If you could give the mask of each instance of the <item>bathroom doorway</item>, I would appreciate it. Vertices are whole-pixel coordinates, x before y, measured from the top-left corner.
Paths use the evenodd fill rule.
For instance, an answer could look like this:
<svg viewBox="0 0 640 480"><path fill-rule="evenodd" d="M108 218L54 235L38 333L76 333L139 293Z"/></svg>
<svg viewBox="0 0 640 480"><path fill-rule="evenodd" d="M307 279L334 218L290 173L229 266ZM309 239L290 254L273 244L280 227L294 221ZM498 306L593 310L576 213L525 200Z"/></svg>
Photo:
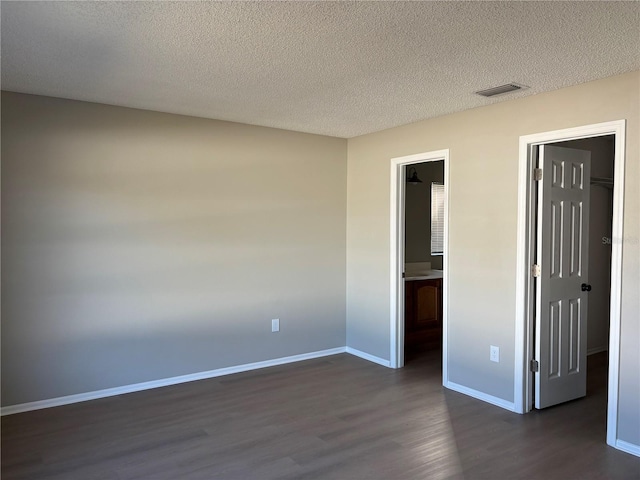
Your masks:
<svg viewBox="0 0 640 480"><path fill-rule="evenodd" d="M417 361L440 362L442 347L442 299L444 212L444 160L405 165L405 178L404 267L405 305L404 314L404 358L405 364Z"/></svg>
<svg viewBox="0 0 640 480"><path fill-rule="evenodd" d="M391 159L391 297L390 321L391 335L391 366L396 369L404 366L407 352L410 358L415 353L412 348L432 347L432 353L437 347L438 355L442 360L442 373L443 385L447 380L447 314L448 214L448 169L449 150L440 150ZM414 248L413 239L409 239L410 246L405 242L407 233L413 234L413 224L407 228L408 222L414 220L414 215L425 217L424 205L416 211L406 208L406 199L421 198L426 204L427 196L429 200L428 226L418 225L417 244L429 237L429 244ZM431 211L433 206L439 207L441 215L439 246L441 253L431 247L432 235ZM413 315L414 323L406 329L405 313ZM440 170L442 174L432 178L431 173L437 174ZM436 202L431 201L433 195L438 195ZM414 173L420 181L415 182Z"/></svg>

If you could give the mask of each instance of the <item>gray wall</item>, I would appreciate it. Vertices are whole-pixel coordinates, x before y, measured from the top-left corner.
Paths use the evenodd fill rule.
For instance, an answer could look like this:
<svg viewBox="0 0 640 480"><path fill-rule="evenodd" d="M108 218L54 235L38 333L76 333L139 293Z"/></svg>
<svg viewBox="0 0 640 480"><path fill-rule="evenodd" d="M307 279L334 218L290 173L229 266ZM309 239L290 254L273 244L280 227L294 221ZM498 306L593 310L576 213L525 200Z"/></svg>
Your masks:
<svg viewBox="0 0 640 480"><path fill-rule="evenodd" d="M623 247L619 408L619 435L622 440L640 446L640 385L638 340L640 336L640 215L640 157L639 153L640 109L640 72L632 73L427 120L351 139L348 145L347 256L347 345L387 360L390 355L390 158L450 148L449 183L449 314L448 347L450 381L509 402L514 402L517 239L519 137L525 135L615 120L626 119L626 185L624 203L624 232ZM489 362L489 345L500 346L500 363Z"/></svg>
<svg viewBox="0 0 640 480"><path fill-rule="evenodd" d="M442 269L442 255L431 256L431 182L444 183L444 161L435 162L428 162L412 165L416 170L419 178L424 183L412 184L407 184L405 191L405 263L420 262L431 262L433 269Z"/></svg>
<svg viewBox="0 0 640 480"><path fill-rule="evenodd" d="M592 290L589 294L588 313L588 334L587 347L588 351L600 351L608 349L610 312L611 262L611 245L603 241L603 237L611 238L612 232L613 190L600 186L592 186L590 194L589 243L589 282L592 286ZM591 151L591 175L595 177L614 178L614 136L603 137L584 139L558 143L559 146Z"/></svg>
<svg viewBox="0 0 640 480"><path fill-rule="evenodd" d="M346 140L39 96L2 93L2 405L11 405L321 350L345 345ZM271 318L281 319L281 333L271 333Z"/></svg>

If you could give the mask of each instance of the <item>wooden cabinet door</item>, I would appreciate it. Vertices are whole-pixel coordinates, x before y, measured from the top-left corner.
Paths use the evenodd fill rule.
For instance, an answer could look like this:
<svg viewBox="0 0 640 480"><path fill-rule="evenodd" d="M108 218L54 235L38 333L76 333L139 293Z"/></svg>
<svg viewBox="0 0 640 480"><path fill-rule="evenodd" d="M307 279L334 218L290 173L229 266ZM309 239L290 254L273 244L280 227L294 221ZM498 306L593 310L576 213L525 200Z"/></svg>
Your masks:
<svg viewBox="0 0 640 480"><path fill-rule="evenodd" d="M415 324L417 328L427 328L431 326L436 326L441 315L440 302L440 288L437 281L426 280L426 281L416 282L420 285L416 285L414 305L415 307Z"/></svg>
<svg viewBox="0 0 640 480"><path fill-rule="evenodd" d="M434 348L438 348L441 344L442 328L442 279L433 279L431 280L423 280L409 281L405 283L405 355Z"/></svg>

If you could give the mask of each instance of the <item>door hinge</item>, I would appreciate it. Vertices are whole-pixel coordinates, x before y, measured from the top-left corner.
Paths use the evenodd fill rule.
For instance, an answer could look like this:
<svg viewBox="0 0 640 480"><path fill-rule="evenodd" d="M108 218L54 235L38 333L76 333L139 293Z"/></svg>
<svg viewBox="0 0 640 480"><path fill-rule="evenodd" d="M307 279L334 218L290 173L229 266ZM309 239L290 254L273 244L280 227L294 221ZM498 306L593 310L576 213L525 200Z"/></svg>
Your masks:
<svg viewBox="0 0 640 480"><path fill-rule="evenodd" d="M541 270L540 265L536 264L533 264L531 268L531 273L532 277L538 278L541 274Z"/></svg>
<svg viewBox="0 0 640 480"><path fill-rule="evenodd" d="M534 182L535 181L541 181L543 176L541 168L534 168L533 173Z"/></svg>
<svg viewBox="0 0 640 480"><path fill-rule="evenodd" d="M537 360L533 359L531 359L530 362L530 371L533 372L538 372L539 370L539 363Z"/></svg>

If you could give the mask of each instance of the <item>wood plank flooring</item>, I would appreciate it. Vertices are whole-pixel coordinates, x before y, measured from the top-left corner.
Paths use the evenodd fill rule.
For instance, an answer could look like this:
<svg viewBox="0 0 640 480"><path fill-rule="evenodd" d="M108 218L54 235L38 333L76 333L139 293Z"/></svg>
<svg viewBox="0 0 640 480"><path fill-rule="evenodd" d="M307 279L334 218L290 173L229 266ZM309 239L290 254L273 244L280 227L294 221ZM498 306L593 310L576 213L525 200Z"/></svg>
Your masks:
<svg viewBox="0 0 640 480"><path fill-rule="evenodd" d="M412 361L402 370L391 370L346 354L55 408L2 417L2 479L118 480L141 479L165 480L216 479L640 479L640 459L606 446L606 354L590 356L588 398L526 415L517 415L441 387L439 351Z"/></svg>

